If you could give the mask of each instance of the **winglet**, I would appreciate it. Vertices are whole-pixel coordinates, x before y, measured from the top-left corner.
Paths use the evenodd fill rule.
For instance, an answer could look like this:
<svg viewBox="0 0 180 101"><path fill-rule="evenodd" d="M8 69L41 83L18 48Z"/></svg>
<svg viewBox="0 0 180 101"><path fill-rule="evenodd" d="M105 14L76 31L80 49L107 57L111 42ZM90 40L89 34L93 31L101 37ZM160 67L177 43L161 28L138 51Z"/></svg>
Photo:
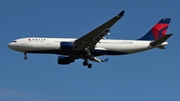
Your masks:
<svg viewBox="0 0 180 101"><path fill-rule="evenodd" d="M150 44L151 46L155 46L164 42L170 37L172 36L172 34L168 34L164 36L159 39L154 41L151 43Z"/></svg>
<svg viewBox="0 0 180 101"><path fill-rule="evenodd" d="M118 17L123 16L125 12L125 10L121 11L118 15Z"/></svg>

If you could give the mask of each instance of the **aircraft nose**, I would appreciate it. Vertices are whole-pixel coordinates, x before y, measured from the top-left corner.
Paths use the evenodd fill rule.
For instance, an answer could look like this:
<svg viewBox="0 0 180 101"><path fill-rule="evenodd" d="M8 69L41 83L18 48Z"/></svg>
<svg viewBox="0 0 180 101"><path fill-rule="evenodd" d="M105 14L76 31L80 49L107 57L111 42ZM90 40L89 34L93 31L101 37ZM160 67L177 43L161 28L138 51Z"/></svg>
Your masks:
<svg viewBox="0 0 180 101"><path fill-rule="evenodd" d="M10 49L17 51L20 51L21 52L23 47L21 46L22 45L16 42L12 42L7 45Z"/></svg>
<svg viewBox="0 0 180 101"><path fill-rule="evenodd" d="M8 47L12 49L13 46L11 42L10 44L9 42Z"/></svg>
<svg viewBox="0 0 180 101"><path fill-rule="evenodd" d="M18 45L15 43L12 42L7 45L9 48L13 50L17 50L18 49Z"/></svg>

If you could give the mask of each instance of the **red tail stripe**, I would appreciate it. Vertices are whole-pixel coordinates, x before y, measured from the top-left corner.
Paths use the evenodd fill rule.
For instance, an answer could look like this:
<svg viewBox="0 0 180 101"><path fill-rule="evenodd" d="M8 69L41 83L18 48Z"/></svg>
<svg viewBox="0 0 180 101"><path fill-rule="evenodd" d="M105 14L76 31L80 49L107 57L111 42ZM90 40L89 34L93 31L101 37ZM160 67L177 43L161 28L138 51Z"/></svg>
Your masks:
<svg viewBox="0 0 180 101"><path fill-rule="evenodd" d="M166 28L169 24L165 24L160 23L156 24L152 29L152 32L155 39L156 41L159 37L159 33L162 29ZM163 31L162 32L162 36L161 37L165 35L167 30L167 29Z"/></svg>

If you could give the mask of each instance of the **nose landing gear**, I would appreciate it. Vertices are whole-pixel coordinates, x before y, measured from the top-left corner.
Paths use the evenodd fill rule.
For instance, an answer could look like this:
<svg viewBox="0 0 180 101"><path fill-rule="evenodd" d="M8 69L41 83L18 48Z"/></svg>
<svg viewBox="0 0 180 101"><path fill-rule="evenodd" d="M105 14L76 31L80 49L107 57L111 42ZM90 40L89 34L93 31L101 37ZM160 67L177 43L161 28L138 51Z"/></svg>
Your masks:
<svg viewBox="0 0 180 101"><path fill-rule="evenodd" d="M25 51L24 53L24 59L26 60L27 59L27 55Z"/></svg>

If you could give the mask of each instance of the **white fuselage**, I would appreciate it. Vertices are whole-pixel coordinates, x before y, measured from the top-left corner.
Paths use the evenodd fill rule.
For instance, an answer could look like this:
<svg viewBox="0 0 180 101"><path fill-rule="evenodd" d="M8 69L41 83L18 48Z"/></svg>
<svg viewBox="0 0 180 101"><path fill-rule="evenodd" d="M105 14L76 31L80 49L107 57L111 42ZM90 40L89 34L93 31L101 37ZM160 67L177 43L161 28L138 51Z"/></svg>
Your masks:
<svg viewBox="0 0 180 101"><path fill-rule="evenodd" d="M12 49L20 52L35 53L45 53L54 54L64 55L68 55L68 53L65 54L60 52L61 50L62 52L60 45L61 42L73 42L77 39L73 38L38 38L33 37L29 38L23 38L15 40L9 44L8 43L8 47ZM95 50L109 51L112 53L110 54L108 53L105 55L122 55L124 52L126 54L139 52L143 51L158 47L157 45L156 47L152 47L150 44L152 41L133 40L117 40L105 39L101 39L96 45ZM165 42L160 45L159 46L163 46L168 44L169 43ZM122 53L122 54L112 54L113 53L111 52L119 53L117 52ZM72 49L71 53L73 51ZM57 52L52 52L55 51ZM61 53L58 53L59 52Z"/></svg>

